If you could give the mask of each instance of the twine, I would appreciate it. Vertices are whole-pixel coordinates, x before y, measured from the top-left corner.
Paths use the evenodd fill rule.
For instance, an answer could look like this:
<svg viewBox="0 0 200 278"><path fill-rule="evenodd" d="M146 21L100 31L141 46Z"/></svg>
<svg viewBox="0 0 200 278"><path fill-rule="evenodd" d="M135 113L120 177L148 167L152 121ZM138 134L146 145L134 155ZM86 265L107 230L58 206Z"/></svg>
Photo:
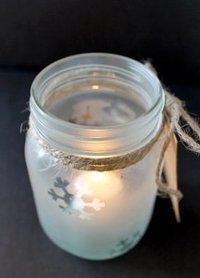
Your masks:
<svg viewBox="0 0 200 278"><path fill-rule="evenodd" d="M181 100L174 96L166 90L165 91L166 101L164 111L163 123L160 129L154 138L147 144L143 147L133 152L121 156L93 159L94 158L80 157L67 154L53 147L42 140L30 124L29 132L34 136L45 151L53 157L55 163L58 163L62 168L70 165L74 168L81 170L87 170L106 171L122 169L137 163L143 159L151 150L156 143L162 137L163 142L157 167L156 174L156 183L158 187L158 191L163 195L176 196L179 200L182 196L182 193L178 190L169 187L162 179L163 165L163 159L169 143L173 135L177 134L182 142L185 143L188 149L196 153L200 153L200 143L197 142L200 138L200 128L198 124L183 108L183 104ZM194 132L195 136L195 140L192 136L186 129L181 126L181 120L182 118ZM166 122L168 122L168 129L165 128Z"/></svg>
<svg viewBox="0 0 200 278"><path fill-rule="evenodd" d="M180 200L182 197L182 193L178 190L171 188L165 183L162 180L162 175L163 167L162 167L164 156L170 141L173 135L175 134L179 137L181 142L186 144L185 146L191 151L196 153L200 153L200 144L197 142L200 138L200 127L196 121L184 110L183 106L183 102L178 98L174 96L166 90L165 91L166 100L165 107L165 119L169 122L169 126L167 131L164 136L163 143L158 164L156 174L156 183L160 192L171 196L176 196ZM181 120L184 120L193 132L193 134L181 125ZM195 139L191 136L194 135Z"/></svg>

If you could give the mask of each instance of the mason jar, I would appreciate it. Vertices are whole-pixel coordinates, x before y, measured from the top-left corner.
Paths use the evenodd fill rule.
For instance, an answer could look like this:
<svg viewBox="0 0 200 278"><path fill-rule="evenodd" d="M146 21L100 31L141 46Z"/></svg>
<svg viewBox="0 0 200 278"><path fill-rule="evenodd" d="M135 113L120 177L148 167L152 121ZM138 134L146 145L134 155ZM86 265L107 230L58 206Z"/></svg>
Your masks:
<svg viewBox="0 0 200 278"><path fill-rule="evenodd" d="M156 171L161 149L160 139L143 155L139 154L158 134L163 122L164 95L162 87L157 77L141 63L126 57L111 54L97 53L77 55L62 59L45 68L34 80L31 88L29 128L26 138L25 151L25 156L38 216L42 227L47 236L58 246L70 253L83 258L94 260L100 260L114 258L128 251L138 243L144 234L151 218L157 192L156 178Z"/></svg>

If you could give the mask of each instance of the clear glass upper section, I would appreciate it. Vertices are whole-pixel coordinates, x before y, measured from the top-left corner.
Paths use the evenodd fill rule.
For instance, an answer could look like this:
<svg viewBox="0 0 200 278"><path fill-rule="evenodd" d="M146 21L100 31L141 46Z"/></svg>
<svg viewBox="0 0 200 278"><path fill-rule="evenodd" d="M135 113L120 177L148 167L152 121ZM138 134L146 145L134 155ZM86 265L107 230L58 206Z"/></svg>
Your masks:
<svg viewBox="0 0 200 278"><path fill-rule="evenodd" d="M116 55L99 53L91 53L72 56L58 61L52 64L45 69L37 76L32 85L31 92L30 106L31 110L30 122L44 140L56 147L70 153L78 155L101 157L116 155L128 152L140 147L148 142L153 137L160 127L164 102L164 96L160 82L154 74L143 65L138 62L128 58Z"/></svg>
<svg viewBox="0 0 200 278"><path fill-rule="evenodd" d="M54 100L45 103L45 109L60 119L72 123L87 126L105 127L114 126L132 121L144 113L146 108L140 99L130 99L124 92L131 90L126 84L118 84L118 82L108 82L96 80L97 82L85 81L75 85L72 88L66 84L55 89L53 95ZM57 95L56 101L55 99L55 95Z"/></svg>

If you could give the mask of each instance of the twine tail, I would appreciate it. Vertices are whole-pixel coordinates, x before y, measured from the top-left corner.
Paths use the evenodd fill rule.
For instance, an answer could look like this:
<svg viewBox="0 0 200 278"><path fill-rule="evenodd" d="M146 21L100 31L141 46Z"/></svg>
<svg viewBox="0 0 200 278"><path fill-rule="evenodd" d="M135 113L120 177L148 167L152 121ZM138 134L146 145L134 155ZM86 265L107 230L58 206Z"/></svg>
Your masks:
<svg viewBox="0 0 200 278"><path fill-rule="evenodd" d="M183 107L183 105L182 101L166 91L165 93L166 97L166 109L167 113L170 117L170 121L172 126L173 124L174 131L179 137L181 142L186 144L187 148L192 151L196 153L200 153L200 127L197 121L194 120ZM193 132L192 134L185 126L181 126L181 120L182 118L187 125Z"/></svg>
<svg viewBox="0 0 200 278"><path fill-rule="evenodd" d="M166 99L165 114L167 125L166 123L165 130L164 141L160 156L160 160L158 164L157 173L156 178L159 192L165 195L169 195L171 199L175 215L177 222L180 222L180 216L178 202L182 197L182 193L178 190L177 186L176 159L176 148L170 150L173 139L174 134L176 133L180 139L181 142L185 144L188 149L196 153L200 153L200 127L198 123L184 110L182 101L177 98L169 93L170 92L165 91ZM165 172L167 183L162 182L163 162L165 156ZM181 119L189 126L193 133L189 132L185 127L181 125Z"/></svg>
<svg viewBox="0 0 200 278"><path fill-rule="evenodd" d="M189 150L200 154L200 128L197 122L181 107L180 111L180 115L181 117L188 125L194 133L192 134L187 131L187 129L183 130L183 129L180 125L180 123L176 123L176 131L180 138L182 142L186 143L187 147ZM193 134L194 138L192 136Z"/></svg>

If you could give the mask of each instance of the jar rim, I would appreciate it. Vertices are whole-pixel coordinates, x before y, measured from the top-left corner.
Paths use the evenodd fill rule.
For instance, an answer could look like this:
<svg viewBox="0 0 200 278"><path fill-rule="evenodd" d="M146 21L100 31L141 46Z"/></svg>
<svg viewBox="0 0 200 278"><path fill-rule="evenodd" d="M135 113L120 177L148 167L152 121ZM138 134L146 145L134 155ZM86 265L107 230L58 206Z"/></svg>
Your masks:
<svg viewBox="0 0 200 278"><path fill-rule="evenodd" d="M112 130L112 137L117 136L128 128L136 127L140 125L144 122L150 122L160 114L162 113L164 106L164 95L161 83L155 74L141 63L133 59L119 55L107 53L100 53L90 53L78 54L63 58L57 61L52 63L41 71L34 79L31 88L31 93L30 104L31 112L39 117L40 124L44 127L49 121L56 126L56 129L61 132L68 132L76 136L80 136L85 138L89 138L93 140L103 140L108 139L110 135L110 131ZM128 66L125 70L127 74L131 74L131 67L137 67L146 77L151 79L158 92L158 96L150 108L136 118L123 123L113 125L101 126L93 126L77 124L72 123L64 120L47 111L39 102L37 98L37 90L42 80L46 82L46 83L52 79L55 73L52 73L49 78L43 80L45 75L57 68L57 74L61 73L61 72L66 70L67 64L65 67L59 66L68 63L70 66L76 59L78 68L84 64L79 63L78 65L78 60L82 58L91 59L99 58L107 60L112 59L122 62ZM100 63L90 63L90 65L87 63L86 65L87 67L93 64L100 67ZM74 64L73 67L67 69L72 71L75 67ZM120 71L124 69L118 67ZM156 130L151 132L152 134L156 132ZM46 136L42 133L43 137Z"/></svg>
<svg viewBox="0 0 200 278"><path fill-rule="evenodd" d="M144 112L136 118L128 121L124 123L114 124L116 125L98 126L99 127L94 126L90 126L78 124L77 123L75 124L68 121L66 121L58 117L44 109L44 108L39 102L35 94L36 90L36 88L41 79L43 75L51 70L61 63L65 62L76 59L88 56L92 58L93 57L97 56L101 57L109 57L121 59L128 62L133 63L141 67L150 75L154 78L156 82L158 82L160 91L162 92L162 87L158 78L151 70L146 67L141 63L131 58L130 58L120 55L108 53L95 52L93 53L87 53L71 55L71 56L60 59L50 64L41 71L39 73L34 79L31 86L31 96L34 103L41 112L47 117L48 117L50 121L51 119L55 121L56 120L63 124L67 126L68 125L72 127L76 127L80 129L84 129L97 130L95 129L106 130L112 128L112 129L119 128L123 126L127 126L134 122L134 123L142 121L151 114L157 106L160 101L164 96L161 92L157 99L154 103L151 108Z"/></svg>

